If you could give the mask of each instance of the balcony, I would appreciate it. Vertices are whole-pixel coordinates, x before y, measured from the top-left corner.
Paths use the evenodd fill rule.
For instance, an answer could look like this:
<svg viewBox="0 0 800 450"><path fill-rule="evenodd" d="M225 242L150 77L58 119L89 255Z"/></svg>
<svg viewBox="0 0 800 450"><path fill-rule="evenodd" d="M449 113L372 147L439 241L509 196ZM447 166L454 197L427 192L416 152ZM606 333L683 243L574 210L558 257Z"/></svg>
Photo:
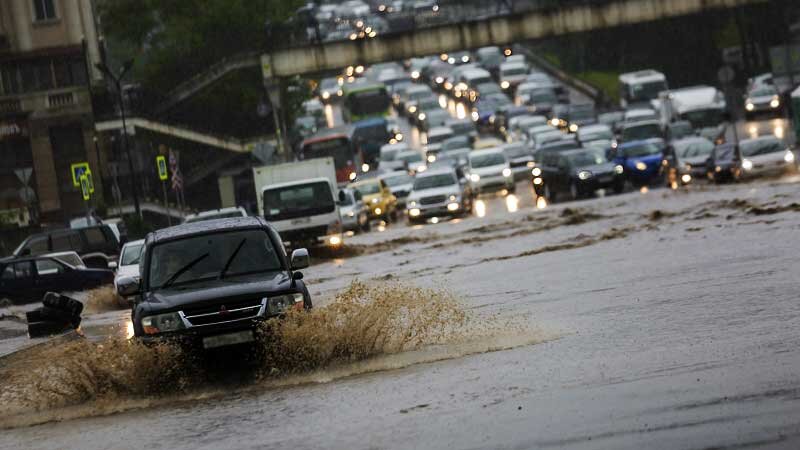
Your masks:
<svg viewBox="0 0 800 450"><path fill-rule="evenodd" d="M10 96L0 96L0 114L29 113L35 113L43 115L66 113L82 113L91 111L91 100L89 91L84 87L71 87L40 92L28 93Z"/></svg>

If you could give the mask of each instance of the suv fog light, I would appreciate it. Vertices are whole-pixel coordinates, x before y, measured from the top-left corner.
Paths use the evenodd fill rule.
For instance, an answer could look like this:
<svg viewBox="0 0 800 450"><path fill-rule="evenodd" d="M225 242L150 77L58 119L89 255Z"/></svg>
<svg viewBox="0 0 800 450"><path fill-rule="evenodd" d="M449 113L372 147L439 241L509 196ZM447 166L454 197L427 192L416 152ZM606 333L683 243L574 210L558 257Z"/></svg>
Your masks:
<svg viewBox="0 0 800 450"><path fill-rule="evenodd" d="M409 210L409 216L412 217L418 217L421 213L420 209L416 208Z"/></svg>
<svg viewBox="0 0 800 450"><path fill-rule="evenodd" d="M449 203L447 206L448 211L454 211L458 210L460 206L459 204L454 202L455 203Z"/></svg>
<svg viewBox="0 0 800 450"><path fill-rule="evenodd" d="M505 177L509 177L513 174L512 173L511 169L507 168L504 168L502 171L502 175Z"/></svg>

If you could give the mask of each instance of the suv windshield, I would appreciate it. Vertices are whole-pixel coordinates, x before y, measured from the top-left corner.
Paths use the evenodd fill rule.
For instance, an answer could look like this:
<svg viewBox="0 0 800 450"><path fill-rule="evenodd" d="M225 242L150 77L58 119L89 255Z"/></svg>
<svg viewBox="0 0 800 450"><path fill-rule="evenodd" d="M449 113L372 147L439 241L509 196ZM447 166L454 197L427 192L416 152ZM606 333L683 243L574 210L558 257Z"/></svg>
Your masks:
<svg viewBox="0 0 800 450"><path fill-rule="evenodd" d="M380 185L377 183L366 183L362 184L353 186L354 189L361 193L362 196L377 194L380 192Z"/></svg>
<svg viewBox="0 0 800 450"><path fill-rule="evenodd" d="M404 173L395 175L389 176L383 178L384 182L390 187L394 187L400 185L409 184L413 181L412 177Z"/></svg>
<svg viewBox="0 0 800 450"><path fill-rule="evenodd" d="M745 141L740 144L741 154L746 157L750 157L785 151L786 149L784 145L777 139L768 139L764 140Z"/></svg>
<svg viewBox="0 0 800 450"><path fill-rule="evenodd" d="M680 143L676 144L676 153L683 158L689 158L709 155L714 150L714 145L712 142L705 140L699 140L697 141L692 141L686 144Z"/></svg>
<svg viewBox="0 0 800 450"><path fill-rule="evenodd" d="M262 230L238 230L196 236L170 241L154 246L149 260L148 283L151 290L215 279L282 270L282 265L276 248L266 232Z"/></svg>
<svg viewBox="0 0 800 450"><path fill-rule="evenodd" d="M661 137L661 129L658 124L652 123L654 124L645 124L627 127L622 132L622 139L625 141L641 140L658 137Z"/></svg>
<svg viewBox="0 0 800 450"><path fill-rule="evenodd" d="M120 257L120 265L124 266L138 264L140 259L143 244L138 244L134 245L130 245L125 247L121 256Z"/></svg>
<svg viewBox="0 0 800 450"><path fill-rule="evenodd" d="M492 153L483 155L473 156L470 159L470 163L471 167L476 168L480 168L487 167L504 164L506 161L502 154L496 153Z"/></svg>
<svg viewBox="0 0 800 450"><path fill-rule="evenodd" d="M567 156L572 167L582 167L602 164L608 162L603 151L587 151Z"/></svg>
<svg viewBox="0 0 800 450"><path fill-rule="evenodd" d="M412 190L422 190L450 186L456 184L456 180L452 174L445 173L436 175L428 176L416 179Z"/></svg>

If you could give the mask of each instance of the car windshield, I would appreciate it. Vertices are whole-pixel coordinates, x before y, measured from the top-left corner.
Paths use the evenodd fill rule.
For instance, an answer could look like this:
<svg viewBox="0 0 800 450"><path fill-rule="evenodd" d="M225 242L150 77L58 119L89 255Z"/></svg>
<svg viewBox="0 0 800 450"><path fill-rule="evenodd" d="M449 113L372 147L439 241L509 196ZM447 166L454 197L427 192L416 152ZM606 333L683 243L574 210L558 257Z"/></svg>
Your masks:
<svg viewBox="0 0 800 450"><path fill-rule="evenodd" d="M402 173L395 175L387 176L383 178L385 184L390 187L395 187L401 185L409 184L413 182L413 178L409 175L404 173Z"/></svg>
<svg viewBox="0 0 800 450"><path fill-rule="evenodd" d="M555 103L557 100L555 93L549 89L536 89L528 92L527 94L531 102L538 103Z"/></svg>
<svg viewBox="0 0 800 450"><path fill-rule="evenodd" d="M681 119L690 122L692 126L696 129L715 127L724 121L723 111L719 109L709 109L705 110L700 110L687 112L682 114Z"/></svg>
<svg viewBox="0 0 800 450"><path fill-rule="evenodd" d="M151 289L157 289L216 279L222 276L230 277L283 270L278 251L267 233L263 229L220 232L195 236L164 242L153 247L148 274L148 283Z"/></svg>
<svg viewBox="0 0 800 450"><path fill-rule="evenodd" d="M487 167L504 164L506 161L503 155L499 153L490 153L488 154L471 156L470 163L471 167L476 168L480 168Z"/></svg>
<svg viewBox="0 0 800 450"><path fill-rule="evenodd" d="M567 156L568 161L572 167L583 167L597 165L607 163L608 161L603 151L590 150L588 151L577 153Z"/></svg>
<svg viewBox="0 0 800 450"><path fill-rule="evenodd" d="M651 82L633 84L629 86L629 91L628 96L630 101L638 102L655 99L657 98L659 93L667 89L666 83L663 81L653 81Z"/></svg>
<svg viewBox="0 0 800 450"><path fill-rule="evenodd" d="M653 123L655 124L645 124L627 127L622 132L622 139L625 141L641 140L660 137L662 133L660 125Z"/></svg>
<svg viewBox="0 0 800 450"><path fill-rule="evenodd" d="M361 193L362 196L371 195L380 193L380 185L376 182L372 183L366 183L352 186L354 189Z"/></svg>
<svg viewBox="0 0 800 450"><path fill-rule="evenodd" d="M329 181L320 181L296 185L266 189L263 193L263 201L264 217L271 221L285 220L327 213L335 211L335 205Z"/></svg>
<svg viewBox="0 0 800 450"><path fill-rule="evenodd" d="M710 155L714 148L714 144L707 140L699 140L695 141L691 141L687 143L680 143L676 144L676 153L683 158L690 158Z"/></svg>
<svg viewBox="0 0 800 450"><path fill-rule="evenodd" d="M407 153L399 154L396 159L408 163L417 162L421 162L423 159L421 154L417 152Z"/></svg>
<svg viewBox="0 0 800 450"><path fill-rule="evenodd" d="M749 157L786 151L786 146L776 139L766 140L744 141L740 143L741 154L745 157Z"/></svg>
<svg viewBox="0 0 800 450"><path fill-rule="evenodd" d="M594 118L594 109L590 107L586 107L582 108L571 108L569 112L569 116L570 120L576 120L589 119Z"/></svg>
<svg viewBox="0 0 800 450"><path fill-rule="evenodd" d="M422 177L416 179L413 186L413 190L423 190L449 186L453 185L457 183L455 178L452 174L444 173L445 174L440 174Z"/></svg>
<svg viewBox="0 0 800 450"><path fill-rule="evenodd" d="M777 95L777 91L775 89L769 88L762 88L764 87L755 90L750 93L751 98L752 97L761 97L772 96Z"/></svg>
<svg viewBox="0 0 800 450"><path fill-rule="evenodd" d="M656 145L651 143L646 143L642 144L636 145L624 148L620 152L622 156L630 158L642 157L660 154L661 152L660 148Z"/></svg>
<svg viewBox="0 0 800 450"><path fill-rule="evenodd" d="M143 244L126 245L120 257L120 265L125 266L130 265L139 264L141 254L143 246Z"/></svg>

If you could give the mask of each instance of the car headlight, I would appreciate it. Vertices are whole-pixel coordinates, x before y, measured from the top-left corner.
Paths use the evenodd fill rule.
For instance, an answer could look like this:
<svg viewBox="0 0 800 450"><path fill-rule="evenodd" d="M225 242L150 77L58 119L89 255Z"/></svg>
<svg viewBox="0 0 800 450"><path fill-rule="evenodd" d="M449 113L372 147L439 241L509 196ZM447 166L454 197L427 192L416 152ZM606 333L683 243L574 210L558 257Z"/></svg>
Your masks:
<svg viewBox="0 0 800 450"><path fill-rule="evenodd" d="M371 169L370 168L369 164L365 163L361 166L362 173L363 172L367 172Z"/></svg>
<svg viewBox="0 0 800 450"><path fill-rule="evenodd" d="M528 161L526 164L527 167L530 168L534 168L535 166L535 162L531 161Z"/></svg>
<svg viewBox="0 0 800 450"><path fill-rule="evenodd" d="M424 121L426 118L427 117L425 113L420 113L418 116L418 120L420 121Z"/></svg>
<svg viewBox="0 0 800 450"><path fill-rule="evenodd" d="M749 102L747 103L746 103L745 107L747 111L753 111L755 107L753 103Z"/></svg>
<svg viewBox="0 0 800 450"><path fill-rule="evenodd" d="M374 214L377 215L381 215L383 212L381 208L379 207L374 209Z"/></svg>
<svg viewBox="0 0 800 450"><path fill-rule="evenodd" d="M463 63L468 63L470 61L470 57L466 55L463 55L461 59ZM439 9L437 8L433 9L435 10Z"/></svg>
<svg viewBox="0 0 800 450"><path fill-rule="evenodd" d="M415 207L417 204L417 202L415 201L410 201L408 204L409 207Z"/></svg>
<svg viewBox="0 0 800 450"><path fill-rule="evenodd" d="M267 306L269 314L273 315L276 314L280 314L291 308L302 304L304 300L303 293L292 293L294 294L289 294L271 297L268 298Z"/></svg>
<svg viewBox="0 0 800 450"><path fill-rule="evenodd" d="M637 170L643 171L647 170L647 165L644 163L640 161L638 162L636 162L635 166Z"/></svg>
<svg viewBox="0 0 800 450"><path fill-rule="evenodd" d="M350 182L351 181L355 180L356 176L356 174L355 172L351 172L348 178L349 178Z"/></svg>
<svg viewBox="0 0 800 450"><path fill-rule="evenodd" d="M418 71L412 71L411 75L412 79L418 79L420 76L420 72Z"/></svg>
<svg viewBox="0 0 800 450"><path fill-rule="evenodd" d="M592 173L588 171L582 171L578 173L578 178L581 180L586 180L592 177Z"/></svg>
<svg viewBox="0 0 800 450"><path fill-rule="evenodd" d="M480 117L479 118L479 113L475 111L474 110L471 114L471 116L472 120L477 122L478 121Z"/></svg>
<svg viewBox="0 0 800 450"><path fill-rule="evenodd" d="M508 89L510 87L510 83L509 82L504 80L504 81L501 82L501 88L504 89Z"/></svg>
<svg viewBox="0 0 800 450"><path fill-rule="evenodd" d="M436 160L436 156L432 154L427 156L427 161L430 163L434 163Z"/></svg>
<svg viewBox="0 0 800 450"><path fill-rule="evenodd" d="M408 213L410 217L418 217L421 213L420 209L416 208L413 208L409 210Z"/></svg>
<svg viewBox="0 0 800 450"><path fill-rule="evenodd" d="M413 114L414 113L417 111L417 107L413 105L412 105L408 107L408 109L409 113Z"/></svg>
<svg viewBox="0 0 800 450"><path fill-rule="evenodd" d="M435 82L438 84L442 84L444 82L444 78L440 76L438 77L436 77Z"/></svg>
<svg viewBox="0 0 800 450"><path fill-rule="evenodd" d="M624 171L624 167L621 165L616 165L614 169L616 174L622 174Z"/></svg>
<svg viewBox="0 0 800 450"><path fill-rule="evenodd" d="M510 168L504 168L502 171L502 175L505 177L510 177L512 174L512 172Z"/></svg>
<svg viewBox="0 0 800 450"><path fill-rule="evenodd" d="M770 105L773 108L778 108L780 105L780 99L776 96L771 100Z"/></svg>
<svg viewBox="0 0 800 450"><path fill-rule="evenodd" d="M143 317L141 320L141 324L145 334L155 334L176 331L186 328L178 312L172 312L174 313L169 313Z"/></svg>
<svg viewBox="0 0 800 450"><path fill-rule="evenodd" d="M322 93L322 98L326 100L330 98L330 93L326 91Z"/></svg>
<svg viewBox="0 0 800 450"><path fill-rule="evenodd" d="M573 133L575 133L578 131L579 127L577 124L570 124L569 127L569 131Z"/></svg>
<svg viewBox="0 0 800 450"><path fill-rule="evenodd" d="M551 119L550 124L555 127L559 126L560 124L560 119L556 118L552 118L554 119Z"/></svg>
<svg viewBox="0 0 800 450"><path fill-rule="evenodd" d="M460 206L459 203L455 202L451 202L453 203L449 203L447 206L448 211L454 211L458 210Z"/></svg>
<svg viewBox="0 0 800 450"><path fill-rule="evenodd" d="M470 174L470 181L475 182L479 182L480 180L480 175L476 174Z"/></svg>
<svg viewBox="0 0 800 450"><path fill-rule="evenodd" d="M542 173L541 168L537 167L534 167L532 171L532 175L535 177L541 176Z"/></svg>
<svg viewBox="0 0 800 450"><path fill-rule="evenodd" d="M371 201L372 204L376 204L379 203L379 199L377 198L373 198Z"/></svg>
<svg viewBox="0 0 800 450"><path fill-rule="evenodd" d="M458 200L458 196L454 195L450 195L448 199L449 199L450 202L454 202Z"/></svg>
<svg viewBox="0 0 800 450"><path fill-rule="evenodd" d="M542 178L538 177L537 177L533 179L533 184L536 185L541 185L543 181Z"/></svg>
<svg viewBox="0 0 800 450"><path fill-rule="evenodd" d="M347 217L353 218L354 216L355 218L355 213L352 211L350 211L346 213Z"/></svg>
<svg viewBox="0 0 800 450"><path fill-rule="evenodd" d="M687 174L683 174L681 178L682 183L686 184L690 183L692 179L691 175Z"/></svg>
<svg viewBox="0 0 800 450"><path fill-rule="evenodd" d="M753 167L753 162L748 159L744 159L742 162L742 168L747 171L751 170Z"/></svg>
<svg viewBox="0 0 800 450"><path fill-rule="evenodd" d="M417 173L425 172L427 170L427 166L423 165L420 165L416 170Z"/></svg>
<svg viewBox="0 0 800 450"><path fill-rule="evenodd" d="M784 156L784 160L788 163L791 163L795 161L795 156L793 152L788 150L787 150Z"/></svg>

